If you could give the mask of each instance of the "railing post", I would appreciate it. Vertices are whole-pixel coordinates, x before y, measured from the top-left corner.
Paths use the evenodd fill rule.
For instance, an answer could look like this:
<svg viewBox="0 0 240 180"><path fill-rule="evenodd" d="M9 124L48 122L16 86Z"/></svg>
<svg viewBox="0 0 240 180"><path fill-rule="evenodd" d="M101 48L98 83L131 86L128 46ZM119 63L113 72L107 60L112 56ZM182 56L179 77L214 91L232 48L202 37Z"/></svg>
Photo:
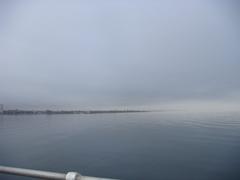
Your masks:
<svg viewBox="0 0 240 180"><path fill-rule="evenodd" d="M82 175L76 172L68 172L67 174L54 172L44 171L28 169L18 168L4 166L0 166L0 173L16 175L21 176L31 177L36 178L52 180L112 180L114 179L103 178L86 176L82 176Z"/></svg>
<svg viewBox="0 0 240 180"><path fill-rule="evenodd" d="M81 175L79 173L75 172L68 172L66 175L66 180L81 180Z"/></svg>

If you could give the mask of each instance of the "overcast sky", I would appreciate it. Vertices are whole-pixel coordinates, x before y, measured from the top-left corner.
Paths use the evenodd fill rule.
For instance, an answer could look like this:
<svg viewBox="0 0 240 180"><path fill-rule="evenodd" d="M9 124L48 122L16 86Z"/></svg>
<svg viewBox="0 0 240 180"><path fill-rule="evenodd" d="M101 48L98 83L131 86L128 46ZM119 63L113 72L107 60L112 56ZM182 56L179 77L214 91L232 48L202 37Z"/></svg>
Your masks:
<svg viewBox="0 0 240 180"><path fill-rule="evenodd" d="M239 106L240 102L240 7L239 1L204 0L194 1L190 0L180 1L123 0L47 1L26 1L7 1L0 1L0 102L7 108L44 109L48 108L61 109L135 107L147 108L168 106L172 104L188 104L192 102L212 106L219 104L229 104Z"/></svg>

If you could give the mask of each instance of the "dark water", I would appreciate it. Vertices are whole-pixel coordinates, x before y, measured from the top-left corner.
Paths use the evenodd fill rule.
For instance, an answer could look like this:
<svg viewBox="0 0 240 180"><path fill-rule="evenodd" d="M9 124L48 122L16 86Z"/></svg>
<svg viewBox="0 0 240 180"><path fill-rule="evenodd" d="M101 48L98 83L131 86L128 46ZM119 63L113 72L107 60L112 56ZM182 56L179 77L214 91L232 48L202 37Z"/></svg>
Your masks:
<svg viewBox="0 0 240 180"><path fill-rule="evenodd" d="M195 113L173 112L165 112L161 113L104 114L88 115L40 115L0 116L0 164L4 165L44 170L48 170L60 172L77 171L85 175L137 180L142 179L171 180L222 180L240 179L240 113ZM13 176L1 175L0 179L30 179L28 178L17 178Z"/></svg>

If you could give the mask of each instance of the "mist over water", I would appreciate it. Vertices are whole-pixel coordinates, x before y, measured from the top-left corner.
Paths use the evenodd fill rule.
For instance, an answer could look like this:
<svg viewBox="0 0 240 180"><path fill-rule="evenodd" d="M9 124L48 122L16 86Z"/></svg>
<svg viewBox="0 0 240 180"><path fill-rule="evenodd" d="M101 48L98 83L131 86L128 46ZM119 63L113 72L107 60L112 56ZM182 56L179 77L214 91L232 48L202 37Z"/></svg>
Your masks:
<svg viewBox="0 0 240 180"><path fill-rule="evenodd" d="M163 107L167 104L183 104L187 101L196 104L205 102L205 107L212 108L211 103L220 104L239 107L240 97L239 69L240 45L239 2L234 0L220 1L203 0L199 1L156 1L132 0L110 1L106 0L100 1L95 0L91 1L86 0L70 2L58 1L0 1L0 83L0 103L4 104L6 108L35 109L107 109L127 107L134 108L142 107L146 108L151 107L155 108Z"/></svg>
<svg viewBox="0 0 240 180"><path fill-rule="evenodd" d="M85 175L133 180L149 179L178 180L240 180L240 174L240 55L240 3L236 0L219 1L213 0L192 1L188 0L179 1L151 0L121 0L117 1L101 0L61 1L57 0L45 1L29 1L1 0L0 5L0 104L5 105L0 107L0 165L60 172L77 171ZM3 106L5 110L13 109L32 110L79 110L155 110L150 112L109 114L13 115L1 114ZM26 178L0 175L0 179L9 180L21 180Z"/></svg>
<svg viewBox="0 0 240 180"><path fill-rule="evenodd" d="M240 178L239 168L240 164L240 112L199 113L195 112L171 111L173 112L149 113L103 114L93 115L42 115L0 116L0 163L4 165L60 172L77 171L85 175L117 178L129 180L136 179L172 179L201 180L206 179L217 180L221 179L234 180ZM17 177L1 175L1 179L25 179Z"/></svg>

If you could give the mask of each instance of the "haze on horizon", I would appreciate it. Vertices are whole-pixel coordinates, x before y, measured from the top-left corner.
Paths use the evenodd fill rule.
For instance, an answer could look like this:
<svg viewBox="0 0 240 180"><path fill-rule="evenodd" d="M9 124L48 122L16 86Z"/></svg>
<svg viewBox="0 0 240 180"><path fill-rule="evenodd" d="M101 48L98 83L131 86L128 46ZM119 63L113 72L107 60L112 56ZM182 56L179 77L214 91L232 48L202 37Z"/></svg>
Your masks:
<svg viewBox="0 0 240 180"><path fill-rule="evenodd" d="M48 108L59 109L114 108L118 107L149 108L181 108L188 107L205 108L218 107L224 109L240 109L240 101L240 4L236 0L222 1L209 0L195 1L157 1L137 0L129 1L125 0L117 1L104 0L62 1L13 1L0 1L0 104L4 104L6 108L44 109Z"/></svg>

